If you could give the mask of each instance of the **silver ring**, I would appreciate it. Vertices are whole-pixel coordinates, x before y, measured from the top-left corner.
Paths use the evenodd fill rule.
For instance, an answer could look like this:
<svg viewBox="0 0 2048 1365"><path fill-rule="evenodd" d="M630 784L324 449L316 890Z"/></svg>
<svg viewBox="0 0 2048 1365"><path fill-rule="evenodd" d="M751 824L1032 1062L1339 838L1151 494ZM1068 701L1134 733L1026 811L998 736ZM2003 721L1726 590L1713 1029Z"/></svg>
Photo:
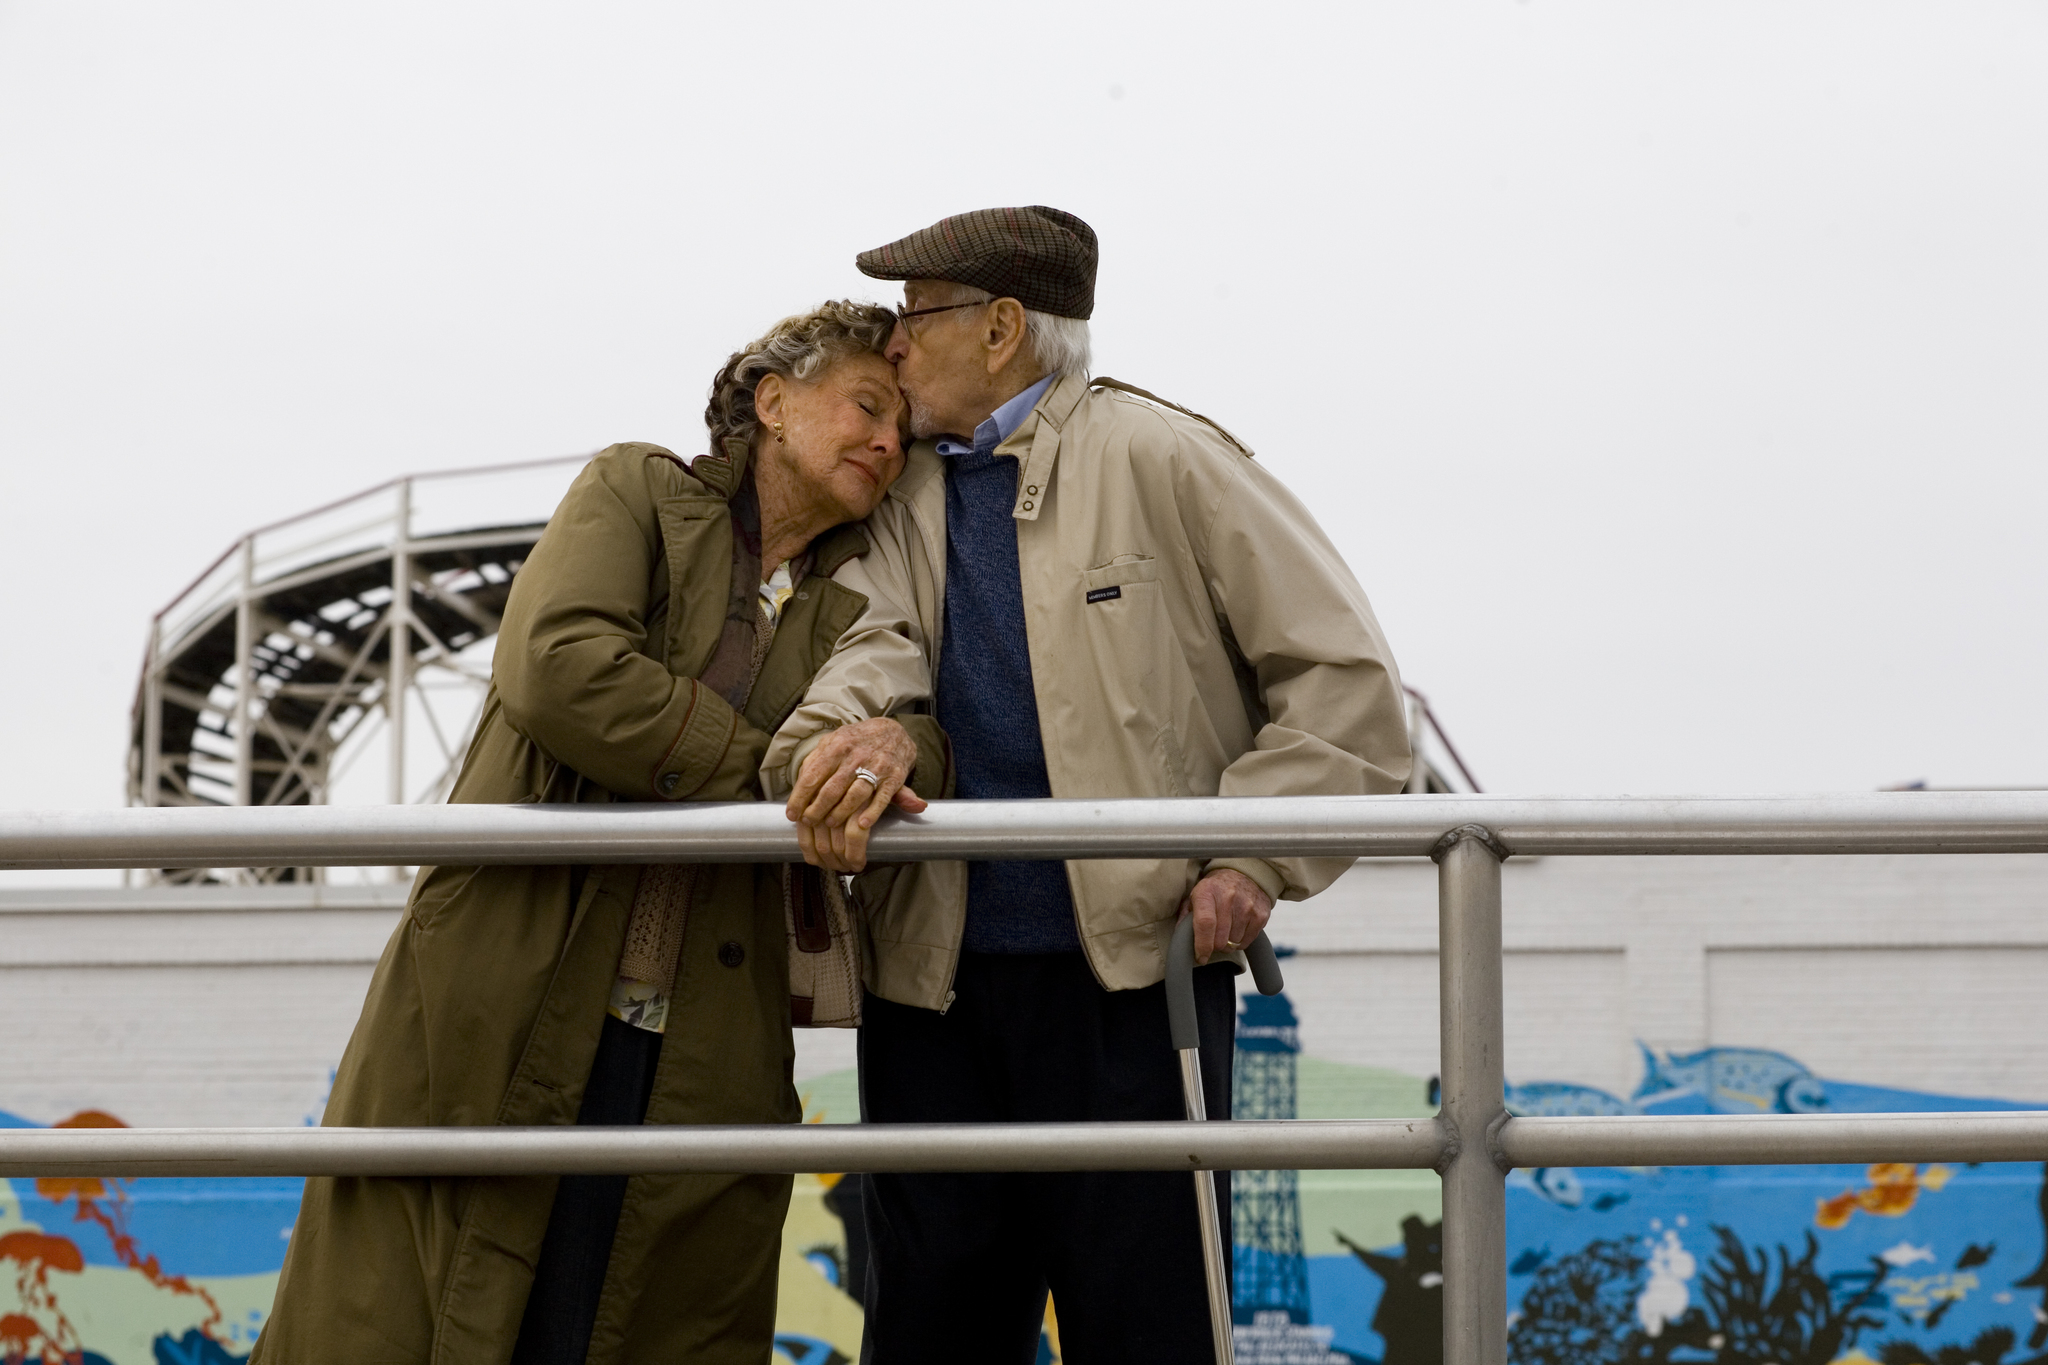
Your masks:
<svg viewBox="0 0 2048 1365"><path fill-rule="evenodd" d="M855 770L854 781L865 780L879 789L881 780L880 775L865 767L860 767Z"/></svg>

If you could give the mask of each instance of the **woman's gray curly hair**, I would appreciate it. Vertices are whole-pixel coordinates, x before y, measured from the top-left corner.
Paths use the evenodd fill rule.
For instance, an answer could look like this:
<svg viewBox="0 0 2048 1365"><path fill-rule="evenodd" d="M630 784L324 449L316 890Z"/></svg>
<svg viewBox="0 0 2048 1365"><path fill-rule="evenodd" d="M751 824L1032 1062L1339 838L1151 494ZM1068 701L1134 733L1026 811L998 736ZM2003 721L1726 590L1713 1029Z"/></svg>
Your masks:
<svg viewBox="0 0 2048 1365"><path fill-rule="evenodd" d="M833 299L808 312L785 318L732 355L712 382L705 415L713 453L720 452L728 439L739 438L751 444L760 426L755 409L755 388L767 375L774 374L809 383L836 361L862 353L881 355L897 322L895 312L879 305Z"/></svg>

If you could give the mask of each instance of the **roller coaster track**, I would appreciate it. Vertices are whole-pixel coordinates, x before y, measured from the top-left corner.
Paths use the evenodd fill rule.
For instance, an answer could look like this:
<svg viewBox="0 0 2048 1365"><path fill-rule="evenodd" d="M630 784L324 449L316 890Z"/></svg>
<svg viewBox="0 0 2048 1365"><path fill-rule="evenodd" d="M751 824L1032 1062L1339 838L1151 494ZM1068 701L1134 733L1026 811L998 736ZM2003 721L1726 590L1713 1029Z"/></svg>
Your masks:
<svg viewBox="0 0 2048 1365"><path fill-rule="evenodd" d="M251 532L233 545L156 616L131 718L128 790L133 805L326 805L357 760L382 748L386 803L435 802L447 796L490 686L487 646L497 633L511 584L573 471L589 457L409 475ZM1421 693L1409 688L1409 726L1417 763L1407 790L1422 794L1455 793L1452 768L1471 792L1480 790ZM152 874L161 880L294 880L324 875L317 869L169 869ZM415 494L430 490L449 506L423 527ZM472 520L467 514L484 504L525 514L511 519Z"/></svg>
<svg viewBox="0 0 2048 1365"><path fill-rule="evenodd" d="M487 644L495 636L511 584L567 480L587 457L406 476L244 535L155 617L131 719L128 797L136 805L325 805L348 768L382 743L387 801L438 801L447 794L490 683ZM423 721L437 758L428 781L407 780L408 724ZM423 530L415 513L415 492L430 487L454 510ZM526 517L460 525L466 507L509 505ZM205 869L158 873L162 880L208 880L216 875ZM310 875L301 868L258 873L262 880L292 880Z"/></svg>

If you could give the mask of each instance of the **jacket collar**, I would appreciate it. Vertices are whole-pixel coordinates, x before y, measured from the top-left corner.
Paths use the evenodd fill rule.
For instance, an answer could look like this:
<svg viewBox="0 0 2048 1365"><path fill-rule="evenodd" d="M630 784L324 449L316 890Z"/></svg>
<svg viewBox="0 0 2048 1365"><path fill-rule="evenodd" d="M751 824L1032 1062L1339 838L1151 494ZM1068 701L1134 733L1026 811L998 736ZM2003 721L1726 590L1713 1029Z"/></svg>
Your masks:
<svg viewBox="0 0 2048 1365"><path fill-rule="evenodd" d="M1051 477L1060 447L1061 431L1089 390L1089 380L1084 376L1070 371L1049 388L1032 412L1010 437L997 448L996 454L1016 456L1019 460L1018 490L1012 516L1019 521L1035 521L1043 505L1043 493L1050 489Z"/></svg>
<svg viewBox="0 0 2048 1365"><path fill-rule="evenodd" d="M1091 387L1091 381L1085 376L1070 371L1061 377L1040 402L1036 410L1043 420L1050 421L1056 430L1062 428Z"/></svg>
<svg viewBox="0 0 2048 1365"><path fill-rule="evenodd" d="M740 437L728 437L721 444L721 453L702 455L690 465L690 473L717 495L729 502L739 490L749 468L752 453L750 443ZM810 543L811 574L828 578L849 559L866 553L871 545L859 523L845 523L821 533Z"/></svg>
<svg viewBox="0 0 2048 1365"><path fill-rule="evenodd" d="M852 522L839 525L815 537L809 548L811 559L810 574L829 579L847 560L866 554L872 546L860 522Z"/></svg>
<svg viewBox="0 0 2048 1365"><path fill-rule="evenodd" d="M721 443L719 453L700 455L689 467L691 474L727 502L737 493L751 460L751 445L745 438L726 437Z"/></svg>
<svg viewBox="0 0 2048 1365"><path fill-rule="evenodd" d="M913 502L919 491L944 470L944 458L938 455L933 439L917 440L906 452L905 469L889 492L889 497L905 502Z"/></svg>

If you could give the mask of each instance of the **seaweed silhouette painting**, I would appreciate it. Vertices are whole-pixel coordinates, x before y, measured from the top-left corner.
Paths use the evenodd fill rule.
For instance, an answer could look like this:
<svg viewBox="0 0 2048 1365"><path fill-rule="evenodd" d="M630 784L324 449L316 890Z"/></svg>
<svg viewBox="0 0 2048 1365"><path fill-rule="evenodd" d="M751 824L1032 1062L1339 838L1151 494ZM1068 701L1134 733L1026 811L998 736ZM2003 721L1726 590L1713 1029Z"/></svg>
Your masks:
<svg viewBox="0 0 2048 1365"><path fill-rule="evenodd" d="M1881 1261L1843 1287L1842 1276L1833 1284L1816 1269L1820 1246L1809 1232L1801 1256L1780 1245L1774 1252L1746 1246L1731 1228L1715 1224L1718 1251L1677 1300L1659 1295L1679 1278L1670 1271L1677 1237L1669 1233L1662 1241L1599 1240L1539 1271L1510 1328L1507 1353L1514 1365L1602 1365L1711 1359L1722 1365L1827 1365L1848 1353L1862 1334L1884 1324L1871 1310L1888 1269Z"/></svg>
<svg viewBox="0 0 2048 1365"><path fill-rule="evenodd" d="M2044 1234L2044 1251L2042 1261L2029 1275L2015 1282L2014 1288L2032 1288L2041 1291L2041 1304L2034 1312L2035 1324L2028 1337L2027 1345L2030 1350L2038 1350L2048 1343L2048 1163L2043 1164L2043 1178L2037 1197L2037 1205Z"/></svg>
<svg viewBox="0 0 2048 1365"><path fill-rule="evenodd" d="M1777 1274L1771 1275L1771 1256L1759 1246L1753 1256L1729 1227L1714 1226L1721 1247L1701 1279L1700 1291L1706 1302L1706 1316L1720 1342L1708 1341L1722 1361L1773 1361L1785 1365L1825 1365L1848 1351L1863 1332L1883 1325L1883 1319L1867 1310L1880 1298L1880 1287L1891 1267L1875 1259L1869 1276L1843 1295L1816 1268L1820 1248L1812 1233L1805 1233L1805 1253L1795 1261L1782 1243L1776 1250Z"/></svg>
<svg viewBox="0 0 2048 1365"><path fill-rule="evenodd" d="M1886 1342L1877 1357L1883 1365L2003 1365L2004 1358L2016 1345L2016 1335L2009 1327L1989 1327L1967 1344L1944 1345L1930 1353L1916 1343L1900 1340Z"/></svg>
<svg viewBox="0 0 2048 1365"><path fill-rule="evenodd" d="M1598 1240L1542 1269L1513 1319L1508 1338L1508 1358L1519 1365L1612 1365L1640 1358L1634 1304L1644 1285L1646 1259L1631 1240Z"/></svg>

